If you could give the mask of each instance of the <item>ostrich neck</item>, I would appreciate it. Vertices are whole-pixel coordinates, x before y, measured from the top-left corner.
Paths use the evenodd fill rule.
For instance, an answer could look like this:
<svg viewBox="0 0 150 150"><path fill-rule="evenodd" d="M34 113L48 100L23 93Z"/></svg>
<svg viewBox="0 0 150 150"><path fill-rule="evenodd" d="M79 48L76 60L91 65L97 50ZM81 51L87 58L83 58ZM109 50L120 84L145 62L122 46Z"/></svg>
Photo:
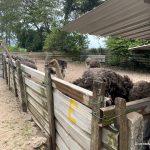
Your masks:
<svg viewBox="0 0 150 150"><path fill-rule="evenodd" d="M60 67L57 61L53 61L55 62L56 74L58 78L63 79L63 75L62 75Z"/></svg>

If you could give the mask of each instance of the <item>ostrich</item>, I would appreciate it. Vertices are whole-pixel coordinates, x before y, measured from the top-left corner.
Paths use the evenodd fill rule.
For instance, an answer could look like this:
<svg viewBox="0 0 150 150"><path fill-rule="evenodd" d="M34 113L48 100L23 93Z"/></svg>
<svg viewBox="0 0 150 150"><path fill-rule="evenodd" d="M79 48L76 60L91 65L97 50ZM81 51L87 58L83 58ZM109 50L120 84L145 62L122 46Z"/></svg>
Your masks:
<svg viewBox="0 0 150 150"><path fill-rule="evenodd" d="M100 61L96 60L92 60L89 65L89 68L100 68L101 66L101 65Z"/></svg>
<svg viewBox="0 0 150 150"><path fill-rule="evenodd" d="M131 101L140 99L148 97L150 97L150 82L144 81L138 81L140 82L136 82L133 86L134 87L130 90L129 97L130 102Z"/></svg>
<svg viewBox="0 0 150 150"><path fill-rule="evenodd" d="M27 58L28 57L25 58L21 56L16 55L12 55L12 57L15 61L18 60L20 61L20 63L32 68L37 70L37 66L36 66L35 62Z"/></svg>
<svg viewBox="0 0 150 150"><path fill-rule="evenodd" d="M106 92L110 97L111 95L112 103L113 105L116 97L121 97L125 99L127 100L125 101L129 101L129 91L132 89L133 85L132 81L130 80L128 76L123 76L123 77L120 75L111 70L107 69L99 68L90 68L89 70L85 71L82 77L73 82L73 84L74 84L89 90L92 91L93 89L93 81L96 80L101 82L105 82L106 84Z"/></svg>
<svg viewBox="0 0 150 150"><path fill-rule="evenodd" d="M57 59L53 59L49 56L46 56L45 63L45 67L49 67L51 71L52 74L56 74L57 76L57 77L61 78L61 79L65 77L65 71L67 67L67 62L63 60ZM61 76L60 73L59 72L61 72ZM64 77L61 77L62 76Z"/></svg>
<svg viewBox="0 0 150 150"><path fill-rule="evenodd" d="M90 63L92 59L89 57L87 59L86 57L85 63L87 68L89 68Z"/></svg>
<svg viewBox="0 0 150 150"><path fill-rule="evenodd" d="M35 63L33 63L26 61L20 61L20 63L32 68L37 70L37 65L36 67Z"/></svg>
<svg viewBox="0 0 150 150"><path fill-rule="evenodd" d="M57 60L55 59L52 60L46 64L45 63L45 67L50 69L52 74L56 74L57 77L61 79L65 78L64 77L61 71L60 65L59 64Z"/></svg>
<svg viewBox="0 0 150 150"><path fill-rule="evenodd" d="M100 68L101 66L101 65L100 61L91 59L89 56L85 61L86 67L89 68Z"/></svg>

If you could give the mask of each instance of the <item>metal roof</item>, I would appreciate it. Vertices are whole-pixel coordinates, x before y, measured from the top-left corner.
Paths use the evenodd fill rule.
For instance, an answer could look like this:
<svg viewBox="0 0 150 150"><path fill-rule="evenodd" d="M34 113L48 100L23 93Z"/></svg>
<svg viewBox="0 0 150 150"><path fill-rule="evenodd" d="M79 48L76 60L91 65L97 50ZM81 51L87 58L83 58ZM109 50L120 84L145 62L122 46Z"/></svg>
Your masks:
<svg viewBox="0 0 150 150"><path fill-rule="evenodd" d="M146 45L136 47L130 48L128 49L130 50L150 50L150 44Z"/></svg>
<svg viewBox="0 0 150 150"><path fill-rule="evenodd" d="M63 29L65 31L72 32L76 31L84 34L88 33L93 35L106 36L111 36L124 37L131 38L146 39L150 39L150 0L107 0L106 2L89 12L77 19L73 21L66 25Z"/></svg>

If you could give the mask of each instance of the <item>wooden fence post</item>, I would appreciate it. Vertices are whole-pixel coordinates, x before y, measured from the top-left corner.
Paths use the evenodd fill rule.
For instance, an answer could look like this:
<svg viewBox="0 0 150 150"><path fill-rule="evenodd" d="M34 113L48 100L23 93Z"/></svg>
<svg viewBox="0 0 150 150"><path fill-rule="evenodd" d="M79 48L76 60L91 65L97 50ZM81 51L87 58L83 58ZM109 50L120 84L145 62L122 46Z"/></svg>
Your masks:
<svg viewBox="0 0 150 150"><path fill-rule="evenodd" d="M14 88L14 92L16 97L19 96L17 94L17 90L15 78L15 67L11 59L11 65L12 71L13 83L14 87L12 88Z"/></svg>
<svg viewBox="0 0 150 150"><path fill-rule="evenodd" d="M5 72L4 67L4 55L2 53L2 65L3 75L3 80L4 78L5 74L4 70Z"/></svg>
<svg viewBox="0 0 150 150"><path fill-rule="evenodd" d="M27 112L27 105L25 93L25 89L23 81L23 77L21 67L20 61L18 59L16 62L17 74L18 78L18 82L20 90L21 99L22 103L22 108L23 112Z"/></svg>
<svg viewBox="0 0 150 150"><path fill-rule="evenodd" d="M6 84L8 84L8 81L7 70L6 57L4 55L4 68L5 74Z"/></svg>
<svg viewBox="0 0 150 150"><path fill-rule="evenodd" d="M104 100L106 84L104 83L99 82L95 81L94 80L93 87L93 101L91 102L92 104L92 116L91 133L91 145L90 150L101 150L102 148L102 128L97 125L100 123L100 108L104 106Z"/></svg>
<svg viewBox="0 0 150 150"><path fill-rule="evenodd" d="M8 59L8 81L9 91L10 89L10 59Z"/></svg>
<svg viewBox="0 0 150 150"><path fill-rule="evenodd" d="M56 150L56 138L55 123L54 112L54 108L53 93L52 82L51 78L50 71L47 67L45 70L45 83L46 87L47 99L48 110L49 126L49 130L50 134L49 141L49 149L52 150Z"/></svg>
<svg viewBox="0 0 150 150"><path fill-rule="evenodd" d="M119 132L119 142L118 147L119 145L118 149L121 150L128 150L128 126L126 112L126 103L125 99L121 98L116 98L115 101L115 106L116 122L116 127L118 128Z"/></svg>

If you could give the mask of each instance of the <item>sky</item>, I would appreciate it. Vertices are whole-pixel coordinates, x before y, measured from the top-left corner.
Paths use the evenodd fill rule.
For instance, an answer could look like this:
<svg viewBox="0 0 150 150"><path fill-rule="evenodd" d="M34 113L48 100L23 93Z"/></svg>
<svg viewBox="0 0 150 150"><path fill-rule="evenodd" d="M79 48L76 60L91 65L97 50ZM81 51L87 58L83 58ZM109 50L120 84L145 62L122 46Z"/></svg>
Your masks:
<svg viewBox="0 0 150 150"><path fill-rule="evenodd" d="M106 47L105 41L107 39L103 37L100 38L96 36L90 35L88 35L89 44L89 48L101 48L99 47L104 48Z"/></svg>

